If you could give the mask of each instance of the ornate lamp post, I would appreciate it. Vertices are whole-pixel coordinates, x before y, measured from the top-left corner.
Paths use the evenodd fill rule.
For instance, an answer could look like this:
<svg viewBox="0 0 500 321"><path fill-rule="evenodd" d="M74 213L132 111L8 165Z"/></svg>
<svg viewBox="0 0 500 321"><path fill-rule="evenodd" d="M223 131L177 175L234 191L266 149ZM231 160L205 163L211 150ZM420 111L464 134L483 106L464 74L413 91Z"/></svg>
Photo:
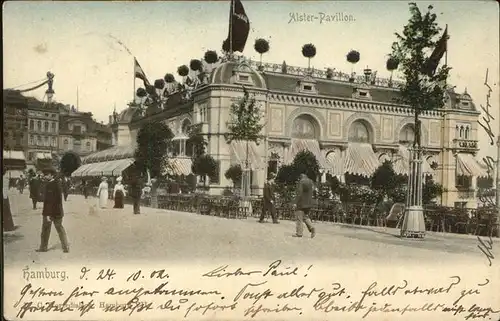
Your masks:
<svg viewBox="0 0 500 321"><path fill-rule="evenodd" d="M47 71L47 76L48 80L47 85L48 83L48 89L46 90L47 100L49 104L51 104L54 93L55 93L53 89L53 82L54 74L49 71L48 73Z"/></svg>

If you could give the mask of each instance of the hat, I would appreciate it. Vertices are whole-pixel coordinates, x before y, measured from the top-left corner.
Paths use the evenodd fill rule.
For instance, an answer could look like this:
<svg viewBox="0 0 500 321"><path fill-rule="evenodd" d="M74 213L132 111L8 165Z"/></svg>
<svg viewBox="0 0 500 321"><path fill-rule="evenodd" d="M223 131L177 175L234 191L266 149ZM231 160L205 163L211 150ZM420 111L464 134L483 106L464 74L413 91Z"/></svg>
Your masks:
<svg viewBox="0 0 500 321"><path fill-rule="evenodd" d="M120 175L117 179L118 182L121 182L123 179Z"/></svg>
<svg viewBox="0 0 500 321"><path fill-rule="evenodd" d="M103 181L107 180L108 179L104 176L100 179Z"/></svg>

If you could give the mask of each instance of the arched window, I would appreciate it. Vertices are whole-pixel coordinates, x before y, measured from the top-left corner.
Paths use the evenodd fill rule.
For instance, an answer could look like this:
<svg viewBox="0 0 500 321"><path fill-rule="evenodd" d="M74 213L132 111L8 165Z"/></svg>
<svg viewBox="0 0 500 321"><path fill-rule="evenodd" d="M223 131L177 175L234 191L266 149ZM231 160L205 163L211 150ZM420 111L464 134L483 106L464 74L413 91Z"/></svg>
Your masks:
<svg viewBox="0 0 500 321"><path fill-rule="evenodd" d="M56 131L56 122L52 122L51 125L51 132L55 133Z"/></svg>
<svg viewBox="0 0 500 321"><path fill-rule="evenodd" d="M45 132L49 132L49 125L48 121L45 121L44 124L44 130Z"/></svg>
<svg viewBox="0 0 500 321"><path fill-rule="evenodd" d="M318 139L319 133L317 123L315 119L309 115L300 115L293 121L292 134L292 138L307 139Z"/></svg>
<svg viewBox="0 0 500 321"><path fill-rule="evenodd" d="M469 139L470 131L469 127L467 126L465 129L465 139Z"/></svg>
<svg viewBox="0 0 500 321"><path fill-rule="evenodd" d="M40 131L42 130L42 126L41 121L37 121L37 130Z"/></svg>
<svg viewBox="0 0 500 321"><path fill-rule="evenodd" d="M399 142L405 144L412 143L414 140L415 136L414 125L412 124L406 124L402 129L400 133L399 140Z"/></svg>
<svg viewBox="0 0 500 321"><path fill-rule="evenodd" d="M65 149L63 150L68 150L68 143L69 143L68 139L65 139L63 143L64 144L63 148Z"/></svg>
<svg viewBox="0 0 500 321"><path fill-rule="evenodd" d="M34 130L35 129L34 126L35 128L34 121L35 120L30 120L30 126L29 124L30 130Z"/></svg>
<svg viewBox="0 0 500 321"><path fill-rule="evenodd" d="M354 122L353 122L349 130L348 139L349 142L353 142L368 143L370 142L370 134L367 126L364 121L359 120Z"/></svg>
<svg viewBox="0 0 500 321"><path fill-rule="evenodd" d="M464 137L464 127L462 126L460 126L460 130L459 137L462 138Z"/></svg>
<svg viewBox="0 0 500 321"><path fill-rule="evenodd" d="M30 135L29 140L29 144L31 145L35 145L35 143L34 136L32 135Z"/></svg>

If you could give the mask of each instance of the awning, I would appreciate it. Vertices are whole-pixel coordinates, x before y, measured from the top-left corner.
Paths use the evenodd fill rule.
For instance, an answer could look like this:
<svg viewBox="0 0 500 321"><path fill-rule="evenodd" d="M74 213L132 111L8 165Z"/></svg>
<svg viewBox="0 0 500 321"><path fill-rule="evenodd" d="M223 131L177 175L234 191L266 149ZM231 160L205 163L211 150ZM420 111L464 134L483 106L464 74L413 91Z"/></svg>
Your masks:
<svg viewBox="0 0 500 321"><path fill-rule="evenodd" d="M10 151L3 150L3 159L22 160L26 160L23 151L14 151L8 150Z"/></svg>
<svg viewBox="0 0 500 321"><path fill-rule="evenodd" d="M126 159L122 159L117 161L117 165L112 171L111 176L121 176L124 170L125 170L134 163L134 159L130 158Z"/></svg>
<svg viewBox="0 0 500 321"><path fill-rule="evenodd" d="M346 151L344 163L344 172L347 173L368 177L372 176L375 171L380 165L379 159L374 152L371 144L365 143L349 143Z"/></svg>
<svg viewBox="0 0 500 321"><path fill-rule="evenodd" d="M134 147L130 145L131 146L114 146L110 148L100 151L94 153L87 156L83 158L82 162L102 162L108 160L118 160L132 158L134 153Z"/></svg>
<svg viewBox="0 0 500 321"><path fill-rule="evenodd" d="M16 170L8 170L7 173L7 177L12 178L20 178L21 174L23 176L25 176L23 172L24 171Z"/></svg>
<svg viewBox="0 0 500 321"><path fill-rule="evenodd" d="M52 157L51 153L36 153L36 159L42 159L40 160L47 159L52 159Z"/></svg>
<svg viewBox="0 0 500 321"><path fill-rule="evenodd" d="M484 177L488 177L488 173L478 162L473 155L469 154L457 154L457 167L456 165L457 174L463 176L471 176Z"/></svg>
<svg viewBox="0 0 500 321"><path fill-rule="evenodd" d="M88 171L84 173L84 176L103 176L103 169L104 169L112 162L110 161L106 161L108 162L103 162L95 163L91 164L93 165Z"/></svg>
<svg viewBox="0 0 500 321"><path fill-rule="evenodd" d="M92 164L84 164L76 169L71 175L73 177L79 177L83 176L82 174L88 169L89 169Z"/></svg>
<svg viewBox="0 0 500 321"><path fill-rule="evenodd" d="M233 140L230 145L231 159L231 164L239 164L243 168L245 168L247 160L248 159L248 164L251 170L261 169L265 168L265 164L262 160L262 158L258 152L258 148L256 143L252 141L246 142L248 141ZM247 149L248 151L248 158L247 156Z"/></svg>
<svg viewBox="0 0 500 321"><path fill-rule="evenodd" d="M399 175L408 175L410 171L410 150L406 146L400 145L396 156L392 159L394 172ZM423 160L422 167L424 174L429 175L433 175L434 171L426 160Z"/></svg>
<svg viewBox="0 0 500 321"><path fill-rule="evenodd" d="M330 167L325 157L322 155L318 140L306 139L292 139L290 149L288 155L286 159L286 163L292 163L295 157L299 152L304 151L310 151L316 158L318 162L321 169L327 169Z"/></svg>
<svg viewBox="0 0 500 321"><path fill-rule="evenodd" d="M171 158L173 159L169 159L169 166L170 174L177 175L184 175L186 176L192 174L192 169L191 171L192 164L192 160L189 158Z"/></svg>
<svg viewBox="0 0 500 321"><path fill-rule="evenodd" d="M331 175L336 177L341 178L343 177L345 173L344 168L344 159L343 152L339 150L337 151L331 152L327 154L326 159L329 165L329 167L327 170Z"/></svg>

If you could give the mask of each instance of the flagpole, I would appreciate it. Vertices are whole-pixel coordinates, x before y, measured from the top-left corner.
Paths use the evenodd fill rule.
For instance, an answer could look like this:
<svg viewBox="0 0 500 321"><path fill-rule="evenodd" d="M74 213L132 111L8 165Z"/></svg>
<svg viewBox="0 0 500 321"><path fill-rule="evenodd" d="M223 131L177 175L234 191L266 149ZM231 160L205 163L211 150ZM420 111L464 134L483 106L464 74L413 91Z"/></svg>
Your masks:
<svg viewBox="0 0 500 321"><path fill-rule="evenodd" d="M232 29L234 10L234 0L231 0L230 5L229 25L229 49L230 57L232 57L233 51L233 47L232 40L233 36L232 34L233 30Z"/></svg>
<svg viewBox="0 0 500 321"><path fill-rule="evenodd" d="M136 59L134 56L133 67L133 98L132 103L135 104L136 94L136 79L135 70L136 62L135 64Z"/></svg>

